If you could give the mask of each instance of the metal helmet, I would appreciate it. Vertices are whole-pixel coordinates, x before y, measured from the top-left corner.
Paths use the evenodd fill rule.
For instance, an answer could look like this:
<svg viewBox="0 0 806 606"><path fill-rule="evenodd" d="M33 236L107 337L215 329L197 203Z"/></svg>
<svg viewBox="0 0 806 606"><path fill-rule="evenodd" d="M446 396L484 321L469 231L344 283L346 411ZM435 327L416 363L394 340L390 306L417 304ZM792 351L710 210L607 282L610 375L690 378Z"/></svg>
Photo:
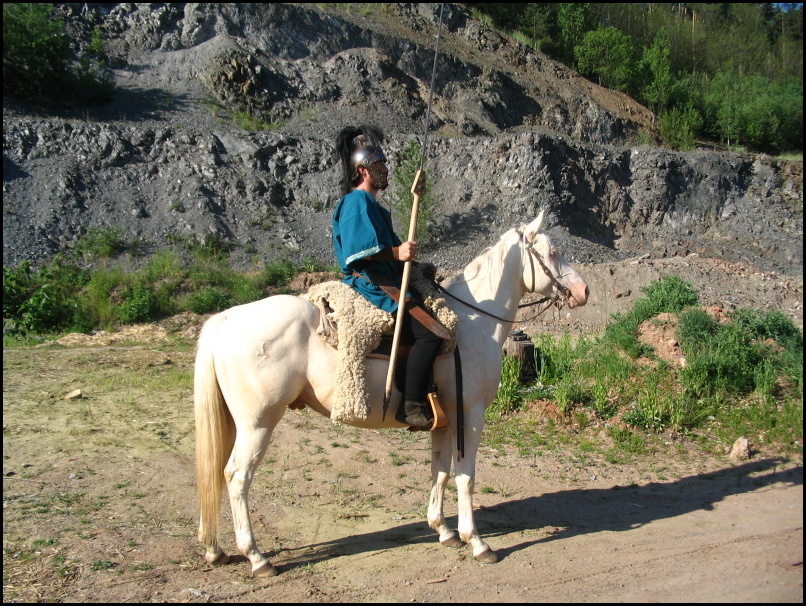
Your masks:
<svg viewBox="0 0 806 606"><path fill-rule="evenodd" d="M356 149L351 157L351 163L354 178L359 177L358 168L362 166L368 169L373 185L378 189L382 190L388 188L388 170L373 165L381 163L385 163L387 159L382 149L379 145L373 145L365 135L359 135L354 142Z"/></svg>
<svg viewBox="0 0 806 606"><path fill-rule="evenodd" d="M363 166L369 168L374 164L378 162L386 162L386 157L381 147L370 145L362 145L351 155L351 164L356 176L358 173L358 167Z"/></svg>

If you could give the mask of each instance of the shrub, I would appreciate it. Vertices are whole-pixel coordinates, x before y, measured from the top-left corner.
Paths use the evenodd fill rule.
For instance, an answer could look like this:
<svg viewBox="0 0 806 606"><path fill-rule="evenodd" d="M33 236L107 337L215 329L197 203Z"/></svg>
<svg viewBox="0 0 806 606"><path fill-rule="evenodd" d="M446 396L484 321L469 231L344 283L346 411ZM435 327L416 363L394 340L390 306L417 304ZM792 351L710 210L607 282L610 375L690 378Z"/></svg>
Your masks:
<svg viewBox="0 0 806 606"><path fill-rule="evenodd" d="M754 309L740 309L733 313L728 324L709 323L699 313L691 312L683 316L678 331L681 347L687 357L687 366L681 373L681 381L692 397L709 396L721 391L731 394L746 395L755 390L768 394L774 383L772 376L788 375L794 385L802 385L802 332L787 318L778 312L765 313ZM770 345L771 340L776 342L777 348Z"/></svg>
<svg viewBox="0 0 806 606"><path fill-rule="evenodd" d="M293 277L297 272L293 264L289 260L285 259L279 262L267 264L262 273L261 280L266 286L281 287L286 285Z"/></svg>
<svg viewBox="0 0 806 606"><path fill-rule="evenodd" d="M501 416L512 412L516 410L521 402L519 380L522 367L522 359L512 356L505 356L503 360L501 381L495 399L488 409L487 414L493 416Z"/></svg>
<svg viewBox="0 0 806 606"><path fill-rule="evenodd" d="M645 321L661 313L680 313L683 309L698 304L698 295L691 285L677 276L670 276L651 283L641 290L648 296L637 300L632 310L625 315L615 314L613 323L608 325L605 334L606 340L622 349L634 359L651 352L648 347L638 342L637 337L637 328Z"/></svg>
<svg viewBox="0 0 806 606"><path fill-rule="evenodd" d="M111 259L121 254L127 248L123 238L124 230L120 225L106 228L91 228L86 235L81 238L75 248L75 253L87 260Z"/></svg>
<svg viewBox="0 0 806 606"><path fill-rule="evenodd" d="M85 280L85 274L74 265L66 262L63 256L57 255L52 261L37 272L33 271L29 262L24 262L16 269L4 267L3 272L4 281L3 296L4 333L16 335L27 333L42 334L71 326L80 316L76 293Z"/></svg>
<svg viewBox="0 0 806 606"><path fill-rule="evenodd" d="M394 220L398 233L407 235L409 231L413 201L411 190L420 165L421 153L420 144L415 140L411 140L401 152L401 161L392 173L392 178L395 188L389 193L392 204ZM426 193L419 199L417 222L415 234L420 250L425 251L433 238L433 223L435 200L433 195L429 191L433 184L427 183Z"/></svg>
<svg viewBox="0 0 806 606"><path fill-rule="evenodd" d="M695 149L699 134L703 126L703 118L697 110L691 107L685 108L675 107L660 113L659 120L659 133L665 144L672 149L686 151Z"/></svg>
<svg viewBox="0 0 806 606"><path fill-rule="evenodd" d="M80 57L75 65L71 58L70 41L64 30L64 23L53 14L53 4L35 3L4 3L3 8L3 80L4 92L12 93L42 105L64 106L76 102L83 104L99 104L110 100L114 86L110 71L92 55L102 47L100 32L96 30L88 47L90 53Z"/></svg>
<svg viewBox="0 0 806 606"><path fill-rule="evenodd" d="M210 286L206 286L199 290L186 295L180 302L180 307L188 311L199 314L213 313L221 311L235 304L232 297L220 287Z"/></svg>
<svg viewBox="0 0 806 606"><path fill-rule="evenodd" d="M31 99L39 99L53 95L56 89L63 87L69 75L68 65L69 41L64 32L64 24L52 15L54 4L40 3L4 3L3 8L3 78L4 90Z"/></svg>
<svg viewBox="0 0 806 606"><path fill-rule="evenodd" d="M702 350L710 340L719 330L719 324L715 319L703 310L698 308L693 308L682 313L679 317L677 329L677 336L681 349L687 352L694 352Z"/></svg>
<svg viewBox="0 0 806 606"><path fill-rule="evenodd" d="M76 312L77 305L75 300L69 297L65 297L57 288L50 284L41 284L19 308L17 328L26 332L45 333L70 325Z"/></svg>
<svg viewBox="0 0 806 606"><path fill-rule="evenodd" d="M158 309L157 298L153 289L139 284L133 287L125 296L118 309L120 321L125 324L131 324L148 321L154 319Z"/></svg>
<svg viewBox="0 0 806 606"><path fill-rule="evenodd" d="M597 77L600 85L626 92L630 89L633 77L633 67L636 62L636 51L630 38L615 28L611 27L605 27L588 32L574 49L578 71L583 74Z"/></svg>

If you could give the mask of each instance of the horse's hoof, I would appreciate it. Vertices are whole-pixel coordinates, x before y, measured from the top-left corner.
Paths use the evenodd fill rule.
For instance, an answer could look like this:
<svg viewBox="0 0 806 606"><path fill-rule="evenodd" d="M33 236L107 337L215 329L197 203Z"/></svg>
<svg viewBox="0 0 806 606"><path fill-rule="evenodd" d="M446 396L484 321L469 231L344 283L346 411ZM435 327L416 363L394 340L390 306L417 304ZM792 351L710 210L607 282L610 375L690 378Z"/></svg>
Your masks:
<svg viewBox="0 0 806 606"><path fill-rule="evenodd" d="M455 536L449 536L451 537L439 542L444 546L452 548L459 548L464 546L465 542Z"/></svg>
<svg viewBox="0 0 806 606"><path fill-rule="evenodd" d="M224 551L220 551L213 556L206 554L205 559L210 565L217 566L221 566L226 564L230 562L230 558Z"/></svg>
<svg viewBox="0 0 806 606"><path fill-rule="evenodd" d="M488 549L473 557L478 561L485 564L493 564L499 562L499 557L492 549Z"/></svg>
<svg viewBox="0 0 806 606"><path fill-rule="evenodd" d="M277 576L279 573L277 569L268 560L261 564L257 568L253 568L252 572L254 577L268 577Z"/></svg>

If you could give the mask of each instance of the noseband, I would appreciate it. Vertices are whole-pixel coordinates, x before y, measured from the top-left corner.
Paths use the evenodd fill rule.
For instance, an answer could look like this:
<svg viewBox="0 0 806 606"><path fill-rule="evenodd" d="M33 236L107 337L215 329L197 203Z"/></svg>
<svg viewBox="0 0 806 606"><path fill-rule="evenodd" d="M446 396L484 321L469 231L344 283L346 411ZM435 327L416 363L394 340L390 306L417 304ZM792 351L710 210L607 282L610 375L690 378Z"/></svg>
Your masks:
<svg viewBox="0 0 806 606"><path fill-rule="evenodd" d="M552 283L557 292L550 296L531 303L518 305L518 309L537 305L546 304L543 308L538 310L537 314L527 320L516 321L515 319L509 320L495 315L456 297L445 289L440 284L434 283L437 289L472 309L502 322L521 323L531 321L540 316L551 307L555 306L559 310L571 298L570 290L558 281L547 266L538 252L534 250L533 243L525 241L524 235L519 229L515 230L526 249L530 253L528 256L530 263L532 282L532 293L536 286L536 274L534 264L534 258L538 262L542 270Z"/></svg>

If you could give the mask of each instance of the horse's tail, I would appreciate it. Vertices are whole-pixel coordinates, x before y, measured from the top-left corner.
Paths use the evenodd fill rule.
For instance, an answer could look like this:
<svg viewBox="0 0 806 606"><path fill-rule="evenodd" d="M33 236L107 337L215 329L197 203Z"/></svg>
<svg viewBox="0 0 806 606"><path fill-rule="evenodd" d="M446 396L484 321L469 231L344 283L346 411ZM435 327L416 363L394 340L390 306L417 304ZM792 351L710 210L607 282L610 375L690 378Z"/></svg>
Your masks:
<svg viewBox="0 0 806 606"><path fill-rule="evenodd" d="M233 447L235 436L235 427L218 382L214 365L214 338L225 315L219 314L210 318L203 327L199 337L195 363L194 388L194 397L196 444L197 487L200 503L199 541L209 549L217 549L219 520L221 504L221 492L224 481L224 469Z"/></svg>

